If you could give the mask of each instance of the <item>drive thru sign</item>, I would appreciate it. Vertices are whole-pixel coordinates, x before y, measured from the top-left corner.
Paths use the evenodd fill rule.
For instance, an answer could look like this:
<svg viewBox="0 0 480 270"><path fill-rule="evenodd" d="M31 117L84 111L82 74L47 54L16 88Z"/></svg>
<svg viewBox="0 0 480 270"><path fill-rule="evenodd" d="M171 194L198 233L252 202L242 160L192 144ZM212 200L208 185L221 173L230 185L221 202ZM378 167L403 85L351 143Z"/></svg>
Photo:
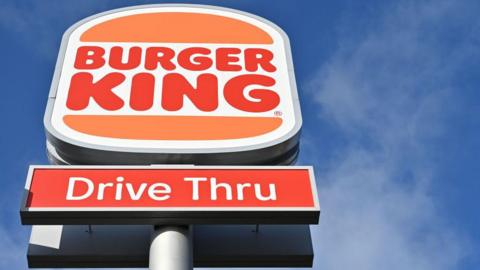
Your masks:
<svg viewBox="0 0 480 270"><path fill-rule="evenodd" d="M319 209L312 167L235 167L221 166L211 167L205 166L171 167L145 166L141 167L117 166L31 166L26 188L28 192L22 211L22 220L24 224L197 224L294 224L318 224Z"/></svg>

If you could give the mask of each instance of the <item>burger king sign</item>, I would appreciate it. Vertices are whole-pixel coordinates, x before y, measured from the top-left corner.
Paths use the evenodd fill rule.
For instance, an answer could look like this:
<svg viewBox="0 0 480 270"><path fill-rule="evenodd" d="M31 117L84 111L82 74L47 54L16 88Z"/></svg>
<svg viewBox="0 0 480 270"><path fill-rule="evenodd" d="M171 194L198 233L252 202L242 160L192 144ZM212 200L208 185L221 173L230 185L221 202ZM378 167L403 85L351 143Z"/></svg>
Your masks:
<svg viewBox="0 0 480 270"><path fill-rule="evenodd" d="M288 39L282 30L264 19L239 11L209 6L187 5L153 5L124 8L103 13L82 20L68 29L63 38L44 120L50 152L59 160L72 164L143 164L166 163L220 164L287 164L294 160L298 151L298 138L301 125L301 118Z"/></svg>

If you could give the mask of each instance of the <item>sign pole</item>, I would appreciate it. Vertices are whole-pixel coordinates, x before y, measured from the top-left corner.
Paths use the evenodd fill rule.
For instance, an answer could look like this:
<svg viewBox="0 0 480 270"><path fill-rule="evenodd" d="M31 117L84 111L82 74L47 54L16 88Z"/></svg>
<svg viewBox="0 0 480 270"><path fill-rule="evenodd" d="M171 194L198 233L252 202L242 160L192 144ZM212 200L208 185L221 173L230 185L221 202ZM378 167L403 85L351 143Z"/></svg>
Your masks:
<svg viewBox="0 0 480 270"><path fill-rule="evenodd" d="M190 226L155 226L152 236L152 240L150 245L149 260L149 270L193 270L193 256L192 233Z"/></svg>

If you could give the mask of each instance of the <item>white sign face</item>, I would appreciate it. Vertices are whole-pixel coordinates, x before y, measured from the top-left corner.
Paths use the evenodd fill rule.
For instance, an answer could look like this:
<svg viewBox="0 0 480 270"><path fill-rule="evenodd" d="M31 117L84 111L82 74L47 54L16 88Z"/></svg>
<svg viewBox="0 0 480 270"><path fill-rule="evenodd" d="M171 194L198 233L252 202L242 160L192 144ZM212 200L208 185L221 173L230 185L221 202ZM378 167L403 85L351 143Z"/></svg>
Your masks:
<svg viewBox="0 0 480 270"><path fill-rule="evenodd" d="M128 8L104 13L81 21L68 30L64 37L50 97L54 99L50 104L45 119L46 130L57 139L87 148L121 151L141 151L172 152L179 151L197 153L204 151L231 152L264 148L290 139L300 131L301 119L288 39L280 29L268 21L249 14L233 10L206 6L184 5L155 5Z"/></svg>

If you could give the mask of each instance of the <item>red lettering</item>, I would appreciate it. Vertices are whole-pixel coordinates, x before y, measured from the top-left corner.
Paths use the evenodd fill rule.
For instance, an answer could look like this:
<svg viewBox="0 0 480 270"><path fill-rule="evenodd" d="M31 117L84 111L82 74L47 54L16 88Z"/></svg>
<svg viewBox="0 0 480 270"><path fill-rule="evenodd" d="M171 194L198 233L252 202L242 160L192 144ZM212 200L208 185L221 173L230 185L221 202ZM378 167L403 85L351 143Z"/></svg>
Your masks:
<svg viewBox="0 0 480 270"><path fill-rule="evenodd" d="M208 55L212 52L207 48L195 47L190 47L192 48L187 48L181 51L178 55L177 59L179 65L188 70L195 71L200 71L205 70L211 67L213 63L209 57L205 56L198 56L192 57L196 54L204 55Z"/></svg>
<svg viewBox="0 0 480 270"><path fill-rule="evenodd" d="M146 73L140 73L133 76L130 97L130 104L131 108L138 111L142 111L147 110L151 108L153 104L154 92L155 82L155 78L152 74Z"/></svg>
<svg viewBox="0 0 480 270"><path fill-rule="evenodd" d="M126 62L123 61L123 48L118 46L116 46L111 48L109 59L109 64L112 68L120 70L128 70L133 69L139 66L141 61L141 57L142 51L140 47L131 47L128 52L128 58Z"/></svg>
<svg viewBox="0 0 480 270"><path fill-rule="evenodd" d="M198 109L202 111L214 111L218 106L218 86L217 77L212 74L202 74L197 77L197 87L195 88L187 81L185 77L177 73L171 73L165 75L163 79L162 100L162 106L165 110L172 111L180 110L183 106L183 99L186 95Z"/></svg>
<svg viewBox="0 0 480 270"><path fill-rule="evenodd" d="M265 49L257 48L253 48L249 49L245 49L245 66L246 70L250 72L254 72L258 70L258 66L261 66L262 69L268 72L275 72L276 68L271 62L273 59L273 53L270 51Z"/></svg>
<svg viewBox="0 0 480 270"><path fill-rule="evenodd" d="M235 56L232 55L236 54L240 54L241 50L237 48L220 48L216 50L216 66L217 70L222 71L239 71L243 68L239 65L232 64L239 61L239 57Z"/></svg>
<svg viewBox="0 0 480 270"><path fill-rule="evenodd" d="M153 70L157 69L159 63L163 69L168 70L173 70L175 69L175 65L170 61L174 58L175 54L174 50L171 49L166 47L149 47L146 51L145 64L145 68L148 70Z"/></svg>
<svg viewBox="0 0 480 270"><path fill-rule="evenodd" d="M105 60L103 57L106 51L102 48L97 46L83 46L78 48L74 65L75 69L97 69L101 67L105 64Z"/></svg>
<svg viewBox="0 0 480 270"><path fill-rule="evenodd" d="M72 77L67 99L67 107L72 110L82 110L87 107L91 97L95 100L99 106L106 110L111 110L109 111L120 109L124 104L123 100L113 93L112 89L120 84L125 80L125 76L120 73L111 73L94 83L93 82L93 76L89 73L85 72L81 72L76 74Z"/></svg>
<svg viewBox="0 0 480 270"><path fill-rule="evenodd" d="M279 95L272 90L264 89L254 89L248 92L250 97L259 101L251 101L245 97L245 87L252 85L260 85L269 87L275 85L275 80L273 78L263 75L249 74L247 75L240 75L229 80L226 84L224 90L224 95L227 102L232 106L240 110L250 112L264 112L269 111L277 107L280 101Z"/></svg>

